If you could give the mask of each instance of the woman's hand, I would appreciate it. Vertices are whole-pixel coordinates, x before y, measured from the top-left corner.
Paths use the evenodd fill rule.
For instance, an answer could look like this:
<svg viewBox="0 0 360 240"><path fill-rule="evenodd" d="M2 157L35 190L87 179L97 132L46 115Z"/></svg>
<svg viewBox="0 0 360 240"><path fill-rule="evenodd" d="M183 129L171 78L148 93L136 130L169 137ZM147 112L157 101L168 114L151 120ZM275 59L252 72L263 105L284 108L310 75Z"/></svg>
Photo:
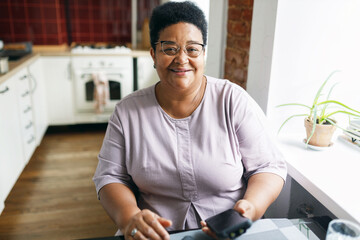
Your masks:
<svg viewBox="0 0 360 240"><path fill-rule="evenodd" d="M234 209L234 210L238 212L243 216L253 221L256 215L256 211L255 207L252 203L247 200L243 199L241 199L235 204ZM215 233L210 230L205 221L201 221L202 229L202 231L211 237L215 239L219 239L215 234Z"/></svg>
<svg viewBox="0 0 360 240"><path fill-rule="evenodd" d="M250 219L250 220L254 221L256 217L256 209L254 205L249 201L245 199L240 199L242 200L237 201L234 207L234 211L235 210L241 214L243 216Z"/></svg>
<svg viewBox="0 0 360 240"><path fill-rule="evenodd" d="M149 210L146 209L139 212L132 217L126 227L125 226L124 235L125 239L130 240L134 239L138 240L142 239L163 240L169 240L170 238L168 233L164 228L171 226L172 222L169 220L161 217Z"/></svg>
<svg viewBox="0 0 360 240"><path fill-rule="evenodd" d="M220 239L218 238L217 238L216 234L210 230L205 221L202 221L200 222L202 227L202 231L211 237L215 239Z"/></svg>

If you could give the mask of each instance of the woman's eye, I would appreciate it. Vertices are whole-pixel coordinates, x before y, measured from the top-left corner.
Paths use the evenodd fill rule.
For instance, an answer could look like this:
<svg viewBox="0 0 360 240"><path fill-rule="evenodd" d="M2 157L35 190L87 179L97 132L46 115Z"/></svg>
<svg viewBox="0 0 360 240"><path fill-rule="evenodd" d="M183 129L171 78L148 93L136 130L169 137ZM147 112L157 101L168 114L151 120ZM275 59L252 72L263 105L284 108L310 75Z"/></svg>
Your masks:
<svg viewBox="0 0 360 240"><path fill-rule="evenodd" d="M164 49L167 51L176 51L176 48L175 47L169 48L171 47Z"/></svg>
<svg viewBox="0 0 360 240"><path fill-rule="evenodd" d="M167 47L169 48L166 48L163 50L167 53L172 54L176 54L177 50L177 48L173 47Z"/></svg>
<svg viewBox="0 0 360 240"><path fill-rule="evenodd" d="M188 47L187 52L195 52L200 51L196 48L189 48Z"/></svg>

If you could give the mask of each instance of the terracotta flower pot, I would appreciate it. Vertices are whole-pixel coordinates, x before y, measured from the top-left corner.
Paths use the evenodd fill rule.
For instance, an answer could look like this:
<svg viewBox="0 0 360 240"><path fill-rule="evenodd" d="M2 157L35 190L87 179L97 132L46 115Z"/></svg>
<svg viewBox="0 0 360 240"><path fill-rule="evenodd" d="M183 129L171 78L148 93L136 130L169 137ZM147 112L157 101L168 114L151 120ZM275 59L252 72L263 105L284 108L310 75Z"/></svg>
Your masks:
<svg viewBox="0 0 360 240"><path fill-rule="evenodd" d="M332 136L336 129L336 127L330 124L316 124L315 131L309 142L310 145L322 147L328 147L331 143ZM307 118L305 118L304 123L306 130L307 140L310 136L312 131L313 123Z"/></svg>

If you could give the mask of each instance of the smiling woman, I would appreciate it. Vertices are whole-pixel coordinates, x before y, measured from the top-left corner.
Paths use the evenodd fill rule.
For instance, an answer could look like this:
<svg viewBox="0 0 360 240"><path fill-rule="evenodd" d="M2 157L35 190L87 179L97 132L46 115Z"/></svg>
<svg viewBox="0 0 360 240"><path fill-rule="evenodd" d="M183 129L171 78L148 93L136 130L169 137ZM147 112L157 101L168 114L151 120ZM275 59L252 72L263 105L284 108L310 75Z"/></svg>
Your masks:
<svg viewBox="0 0 360 240"><path fill-rule="evenodd" d="M118 103L110 120L99 158L98 166L93 179L102 205L124 235L126 239L170 239L167 230L179 230L203 227L204 232L211 234L205 223L201 221L225 210L232 208L252 220L259 219L281 191L286 175L286 166L283 157L266 133L262 115L258 113L258 107L245 90L225 79L218 79L204 75L207 25L203 12L192 2L168 2L154 9L150 22L151 55L160 80L157 84L130 94Z"/></svg>

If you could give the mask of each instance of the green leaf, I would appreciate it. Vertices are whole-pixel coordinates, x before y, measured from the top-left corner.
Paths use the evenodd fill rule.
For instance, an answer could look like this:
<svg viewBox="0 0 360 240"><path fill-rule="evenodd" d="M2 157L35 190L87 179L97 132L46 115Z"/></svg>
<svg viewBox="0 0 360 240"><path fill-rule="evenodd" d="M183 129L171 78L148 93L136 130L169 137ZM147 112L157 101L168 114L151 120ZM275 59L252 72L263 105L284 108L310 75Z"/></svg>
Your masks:
<svg viewBox="0 0 360 240"><path fill-rule="evenodd" d="M321 102L316 105L322 105L332 103L339 105L349 110L357 113L360 114L360 111L354 110L356 109L351 108L344 104L338 101L334 100L328 100Z"/></svg>
<svg viewBox="0 0 360 240"><path fill-rule="evenodd" d="M317 112L317 105L315 105L314 110L313 119L309 119L313 121L313 124L311 133L306 142L306 146L307 145L314 134L316 128Z"/></svg>
<svg viewBox="0 0 360 240"><path fill-rule="evenodd" d="M360 117L360 115L358 114L357 114L350 112L342 110L338 110L338 111L333 112L325 116L325 118L327 118L333 115L338 113L342 113L356 117Z"/></svg>
<svg viewBox="0 0 360 240"><path fill-rule="evenodd" d="M293 115L288 118L283 122L278 131L278 135L279 134L283 126L291 119L295 117L304 116L309 116L306 114L296 114L298 115Z"/></svg>
<svg viewBox="0 0 360 240"><path fill-rule="evenodd" d="M291 106L300 106L305 107L309 109L310 109L312 108L304 104L298 103L288 103L286 104L277 105L276 107Z"/></svg>
<svg viewBox="0 0 360 240"><path fill-rule="evenodd" d="M327 100L329 100L331 94L334 88L338 83L337 83L333 84L333 85L329 91L328 95L326 99ZM324 116L327 108L328 104L325 104L324 107L323 107L320 115L323 116Z"/></svg>
<svg viewBox="0 0 360 240"><path fill-rule="evenodd" d="M319 98L321 94L324 87L329 80L336 72L341 72L338 70L336 70L332 72L323 83L319 89L314 99L313 105L312 107L313 109L315 105L316 105Z"/></svg>

